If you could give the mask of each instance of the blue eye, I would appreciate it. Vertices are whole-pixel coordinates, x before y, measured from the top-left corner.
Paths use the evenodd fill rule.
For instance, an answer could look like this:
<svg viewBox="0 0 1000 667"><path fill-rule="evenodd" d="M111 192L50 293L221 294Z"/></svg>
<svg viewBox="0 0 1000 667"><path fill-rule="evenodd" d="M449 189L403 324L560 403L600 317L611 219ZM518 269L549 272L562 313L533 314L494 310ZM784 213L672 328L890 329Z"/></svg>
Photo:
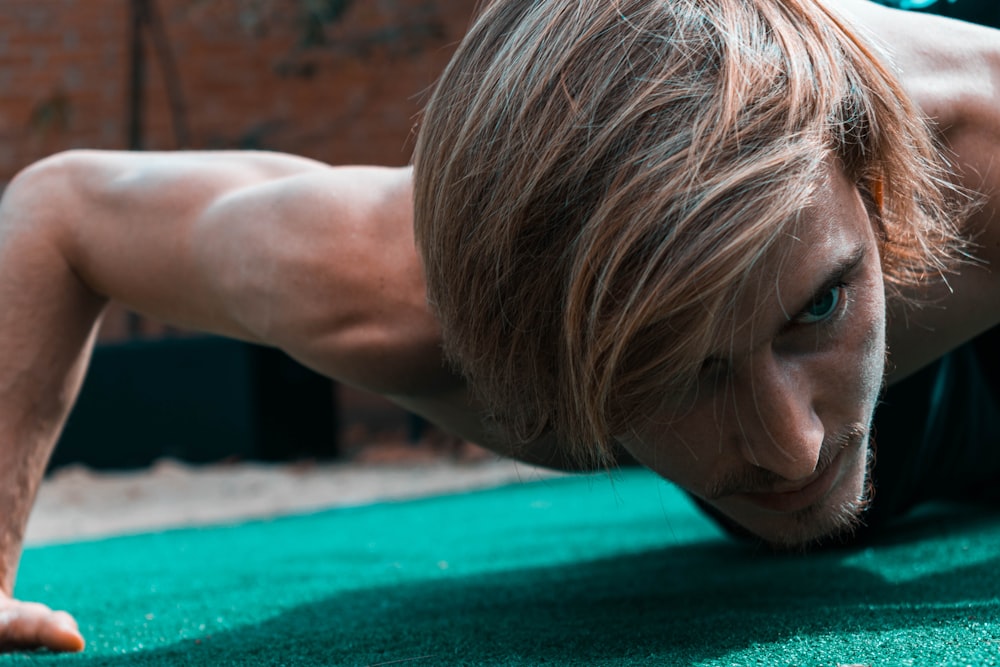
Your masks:
<svg viewBox="0 0 1000 667"><path fill-rule="evenodd" d="M804 324L812 324L821 322L826 320L833 316L838 310L844 295L844 285L835 285L822 296L812 301L802 313L796 317L796 322Z"/></svg>

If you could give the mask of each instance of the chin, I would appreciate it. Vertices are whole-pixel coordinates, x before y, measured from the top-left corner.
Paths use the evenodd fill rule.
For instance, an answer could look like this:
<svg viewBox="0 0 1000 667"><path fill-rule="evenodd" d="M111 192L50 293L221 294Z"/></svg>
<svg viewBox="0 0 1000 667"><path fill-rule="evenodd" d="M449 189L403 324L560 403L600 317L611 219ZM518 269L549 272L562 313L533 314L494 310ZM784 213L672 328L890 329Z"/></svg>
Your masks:
<svg viewBox="0 0 1000 667"><path fill-rule="evenodd" d="M775 526L769 526L758 535L772 549L777 552L794 552L803 553L818 547L850 542L861 523L861 515L866 505L866 498L855 496L851 501L835 505L818 506L805 510Z"/></svg>
<svg viewBox="0 0 1000 667"><path fill-rule="evenodd" d="M744 504L739 507L719 508L733 520L775 550L781 552L805 552L815 547L848 542L862 523L861 516L868 505L871 495L871 469L873 458L866 440L864 446L856 448L849 460L844 461L842 474L826 496L809 507L793 512L770 512Z"/></svg>

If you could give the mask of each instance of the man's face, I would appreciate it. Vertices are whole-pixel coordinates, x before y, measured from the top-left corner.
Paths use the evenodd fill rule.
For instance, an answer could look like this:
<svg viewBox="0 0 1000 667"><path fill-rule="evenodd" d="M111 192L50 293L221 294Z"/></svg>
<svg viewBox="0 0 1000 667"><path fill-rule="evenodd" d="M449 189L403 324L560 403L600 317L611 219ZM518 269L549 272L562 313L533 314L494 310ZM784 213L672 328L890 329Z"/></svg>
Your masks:
<svg viewBox="0 0 1000 667"><path fill-rule="evenodd" d="M881 385L885 360L885 310L883 281L873 228L856 188L832 166L811 207L803 211L794 237L787 237L777 255L780 259L756 275L737 305L734 321L723 327L726 335L713 346L713 353L703 363L696 390L635 427L621 442L642 463L702 499L761 538L779 547L797 547L849 528L864 505L869 454L868 430Z"/></svg>

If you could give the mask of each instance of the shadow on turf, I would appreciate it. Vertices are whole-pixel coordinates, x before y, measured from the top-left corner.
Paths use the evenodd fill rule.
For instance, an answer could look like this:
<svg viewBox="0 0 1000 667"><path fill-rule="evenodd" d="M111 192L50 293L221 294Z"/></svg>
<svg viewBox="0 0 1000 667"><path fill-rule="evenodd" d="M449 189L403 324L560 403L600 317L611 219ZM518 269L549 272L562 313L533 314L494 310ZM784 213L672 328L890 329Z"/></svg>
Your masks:
<svg viewBox="0 0 1000 667"><path fill-rule="evenodd" d="M909 523L900 538L890 536L880 548L895 549L906 539L936 544L946 562L938 571L915 569L912 577L894 581L856 564L867 552L844 550L801 557L776 557L753 553L727 542L693 544L571 565L421 581L340 594L286 611L264 623L119 658L109 656L77 657L82 664L163 665L279 664L396 665L680 664L707 661L758 645L764 658L769 645L787 640L871 631L912 630L976 616L987 621L999 612L993 589L1000 555L976 562L948 559L948 552L963 538L976 538L982 514L966 514ZM996 545L1000 528L995 519L988 524L990 541Z"/></svg>

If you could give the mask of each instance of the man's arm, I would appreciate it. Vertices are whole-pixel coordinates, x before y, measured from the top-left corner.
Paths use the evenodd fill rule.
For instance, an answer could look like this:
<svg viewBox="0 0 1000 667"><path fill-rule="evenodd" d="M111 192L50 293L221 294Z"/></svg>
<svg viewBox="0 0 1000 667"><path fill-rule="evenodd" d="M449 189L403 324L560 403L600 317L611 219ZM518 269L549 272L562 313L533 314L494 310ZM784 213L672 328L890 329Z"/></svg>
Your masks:
<svg viewBox="0 0 1000 667"><path fill-rule="evenodd" d="M48 231L46 221L57 209L55 198L46 198L42 189L30 197L23 185L33 177L27 174L10 186L0 206L0 359L0 508L0 602L0 645L12 647L42 645L66 651L82 648L73 620L66 615L51 614L46 608L8 603L12 590L28 515L58 431L79 388L103 300L83 286L66 261L58 237Z"/></svg>
<svg viewBox="0 0 1000 667"><path fill-rule="evenodd" d="M414 392L420 383L444 381L437 354L437 329L425 305L423 282L412 241L408 170L328 167L305 159L264 153L174 154L74 152L53 157L26 170L10 184L0 204L0 594L0 645L75 650L83 646L70 616L10 600L29 511L52 449L78 391L104 305L112 298L148 315L173 324L280 347L328 376L379 391Z"/></svg>

